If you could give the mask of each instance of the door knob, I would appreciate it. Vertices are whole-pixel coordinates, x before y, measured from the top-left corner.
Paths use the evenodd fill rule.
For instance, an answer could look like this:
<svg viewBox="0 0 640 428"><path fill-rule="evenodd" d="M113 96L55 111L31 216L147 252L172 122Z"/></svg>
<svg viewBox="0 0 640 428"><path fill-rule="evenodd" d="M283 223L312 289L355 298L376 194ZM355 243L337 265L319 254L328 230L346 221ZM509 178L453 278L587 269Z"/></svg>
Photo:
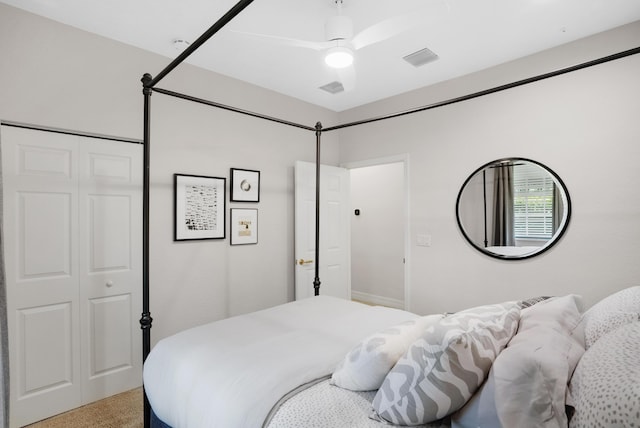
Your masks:
<svg viewBox="0 0 640 428"><path fill-rule="evenodd" d="M313 263L313 260L308 260L300 259L298 262L299 265L301 266L306 264L310 264Z"/></svg>

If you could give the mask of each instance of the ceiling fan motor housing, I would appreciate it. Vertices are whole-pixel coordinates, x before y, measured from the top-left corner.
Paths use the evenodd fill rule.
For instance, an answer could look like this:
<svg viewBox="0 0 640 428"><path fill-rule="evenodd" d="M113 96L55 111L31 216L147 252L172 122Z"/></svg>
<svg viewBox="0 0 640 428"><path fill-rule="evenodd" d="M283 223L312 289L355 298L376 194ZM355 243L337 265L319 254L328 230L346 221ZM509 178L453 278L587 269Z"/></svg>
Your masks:
<svg viewBox="0 0 640 428"><path fill-rule="evenodd" d="M347 16L341 15L337 15L328 18L325 24L325 34L327 41L332 41L345 40L350 39L353 35L353 25L351 19Z"/></svg>

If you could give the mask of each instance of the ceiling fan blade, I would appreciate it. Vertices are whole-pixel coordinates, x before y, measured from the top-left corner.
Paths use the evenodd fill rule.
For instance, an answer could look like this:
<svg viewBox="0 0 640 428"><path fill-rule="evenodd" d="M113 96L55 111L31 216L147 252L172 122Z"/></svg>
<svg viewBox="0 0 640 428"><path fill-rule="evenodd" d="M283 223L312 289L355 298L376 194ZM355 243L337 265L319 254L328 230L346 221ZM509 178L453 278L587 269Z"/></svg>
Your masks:
<svg viewBox="0 0 640 428"><path fill-rule="evenodd" d="M353 46L356 50L388 39L404 32L408 31L417 26L423 21L419 13L396 16L382 21L366 28L355 35L351 41Z"/></svg>
<svg viewBox="0 0 640 428"><path fill-rule="evenodd" d="M316 50L318 51L323 50L335 45L335 43L327 42L318 42L302 40L278 36L255 33L233 30L229 31L233 33L241 36L268 43L272 43L290 46Z"/></svg>

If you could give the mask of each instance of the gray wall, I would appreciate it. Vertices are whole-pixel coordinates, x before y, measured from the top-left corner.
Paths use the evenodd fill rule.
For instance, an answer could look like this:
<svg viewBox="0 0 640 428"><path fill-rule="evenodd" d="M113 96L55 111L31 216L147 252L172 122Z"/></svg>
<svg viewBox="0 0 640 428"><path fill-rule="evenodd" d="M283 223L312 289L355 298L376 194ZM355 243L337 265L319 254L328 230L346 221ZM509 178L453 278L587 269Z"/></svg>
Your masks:
<svg viewBox="0 0 640 428"><path fill-rule="evenodd" d="M171 98L157 93L152 96L151 212L151 247L150 256L151 311L154 318L152 337L154 343L161 338L190 326L283 303L293 299L293 165L296 160L314 161L315 157L315 133ZM142 139L143 101L140 79L145 72L156 74L169 63L170 59L100 37L0 4L0 119ZM226 207L254 207L259 209L259 245L229 246L229 239L197 242L173 242L173 173L228 177L230 167L261 170L260 204L229 203ZM336 113L184 64L160 83L161 87L312 126L320 119L326 126L338 123ZM330 164L338 164L336 133L323 136L323 161Z"/></svg>
<svg viewBox="0 0 640 428"><path fill-rule="evenodd" d="M375 301L379 298L391 299L389 302L379 301L390 306L404 308L404 268L405 246L404 237L405 201L404 162L396 162L386 164L350 169L351 197L351 277L352 295L366 301ZM360 209L360 215L354 216L354 209Z"/></svg>
<svg viewBox="0 0 640 428"><path fill-rule="evenodd" d="M340 162L346 162L408 153L410 163L410 266L409 309L419 313L454 311L473 305L539 295L582 294L588 306L609 293L640 282L640 172L638 165L640 156L640 54L591 68L457 104L398 118L345 129L340 136ZM542 162L558 173L567 185L573 205L573 214L567 233L555 247L540 256L522 261L502 261L482 255L468 244L459 232L455 215L455 203L460 186L475 169L492 160L513 156L529 158ZM340 120L349 121L404 110L495 86L635 47L640 46L640 21L627 26L495 68L343 113ZM432 247L416 247L415 238L419 234L432 235Z"/></svg>

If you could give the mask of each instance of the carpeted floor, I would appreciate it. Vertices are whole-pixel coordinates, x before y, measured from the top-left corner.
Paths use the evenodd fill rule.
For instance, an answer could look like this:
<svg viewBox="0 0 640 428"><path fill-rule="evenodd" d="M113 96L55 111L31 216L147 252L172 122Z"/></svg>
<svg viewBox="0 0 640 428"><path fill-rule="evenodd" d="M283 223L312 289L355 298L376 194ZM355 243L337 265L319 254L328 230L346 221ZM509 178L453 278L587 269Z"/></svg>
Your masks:
<svg viewBox="0 0 640 428"><path fill-rule="evenodd" d="M142 388L137 388L81 407L73 410L27 426L29 428L139 428L143 427L143 399Z"/></svg>

